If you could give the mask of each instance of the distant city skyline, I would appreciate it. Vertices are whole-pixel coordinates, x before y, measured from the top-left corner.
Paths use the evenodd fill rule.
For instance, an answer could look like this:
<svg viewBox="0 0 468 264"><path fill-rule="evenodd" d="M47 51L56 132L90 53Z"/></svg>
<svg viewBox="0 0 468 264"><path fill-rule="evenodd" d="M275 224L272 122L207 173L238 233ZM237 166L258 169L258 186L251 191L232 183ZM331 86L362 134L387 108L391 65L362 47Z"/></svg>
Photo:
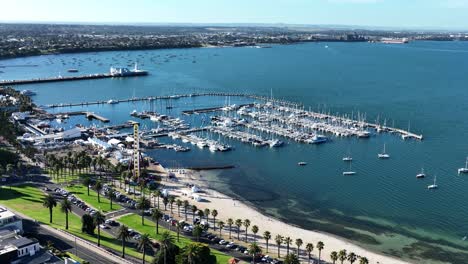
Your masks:
<svg viewBox="0 0 468 264"><path fill-rule="evenodd" d="M2 1L2 22L87 23L108 23L131 24L143 23L226 24L232 23L265 24L333 25L347 25L369 27L443 29L468 30L468 0L323 0L197 0L138 0L134 1L112 0L81 0L77 1L61 0L17 0L13 1Z"/></svg>

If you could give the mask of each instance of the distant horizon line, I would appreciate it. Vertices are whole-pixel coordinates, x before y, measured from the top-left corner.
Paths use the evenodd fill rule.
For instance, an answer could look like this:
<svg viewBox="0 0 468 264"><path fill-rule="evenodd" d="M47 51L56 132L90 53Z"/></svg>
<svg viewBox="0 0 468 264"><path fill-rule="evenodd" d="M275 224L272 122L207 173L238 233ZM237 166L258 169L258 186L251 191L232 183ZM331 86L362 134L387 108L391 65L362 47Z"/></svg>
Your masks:
<svg viewBox="0 0 468 264"><path fill-rule="evenodd" d="M104 22L64 21L44 21L30 20L32 21L24 20L0 20L0 24L27 24L50 25L93 25L100 26L104 25L113 26L193 26L191 27L200 26L233 27L237 26L250 27L275 27L279 28L284 27L299 27L306 28L329 29L340 29L344 30L347 29L362 30L409 31L415 30L451 32L455 31L458 33L468 33L468 28L425 26L372 26L368 25L322 24L286 23L281 22L271 23L262 22L258 23L240 22L212 22L208 23L204 22L109 22Z"/></svg>

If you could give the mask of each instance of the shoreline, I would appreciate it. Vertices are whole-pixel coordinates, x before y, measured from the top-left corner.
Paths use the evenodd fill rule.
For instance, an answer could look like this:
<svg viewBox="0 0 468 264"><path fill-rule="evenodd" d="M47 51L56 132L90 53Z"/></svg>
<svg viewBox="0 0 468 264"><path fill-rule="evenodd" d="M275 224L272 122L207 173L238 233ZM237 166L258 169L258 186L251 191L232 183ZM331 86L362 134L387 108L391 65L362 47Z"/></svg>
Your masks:
<svg viewBox="0 0 468 264"><path fill-rule="evenodd" d="M338 251L342 249L346 249L348 253L353 251L356 255L366 257L370 263L388 264L409 264L410 262L369 250L355 244L351 241L332 234L305 229L293 224L289 224L262 212L254 207L236 198L231 197L209 187L207 183L200 176L201 172L182 169L170 170L164 169L168 173L174 173L179 181L177 182L170 181L167 177L163 183L168 189L170 194L178 196L184 199L191 199L185 195L189 189L185 184L192 184L201 188L203 192L198 193L202 201L198 202L194 200L190 200L191 203L196 205L198 209L216 209L218 213L217 219L223 220L226 224L228 218L237 219L248 219L252 222L249 228L249 242L253 242L253 237L250 228L254 225L259 226L259 231L256 237L256 241L264 250L266 246L262 233L267 230L271 232L271 238L269 244L269 252L268 254L273 257L277 257L277 248L274 239L277 234L290 237L294 240L290 246L290 252L296 252L297 248L294 242L296 238L301 238L304 243L301 248L301 261L307 263L308 260L305 248L306 243L314 243L314 249L312 253L314 259L318 259L318 252L315 247L318 241L322 241L325 245L321 255L321 259L331 263L330 254L333 251ZM237 238L237 227L233 226L232 231L233 238ZM281 248L281 257L286 255L284 243ZM241 227L241 240L245 235L245 227ZM228 234L228 230L224 230L224 235Z"/></svg>

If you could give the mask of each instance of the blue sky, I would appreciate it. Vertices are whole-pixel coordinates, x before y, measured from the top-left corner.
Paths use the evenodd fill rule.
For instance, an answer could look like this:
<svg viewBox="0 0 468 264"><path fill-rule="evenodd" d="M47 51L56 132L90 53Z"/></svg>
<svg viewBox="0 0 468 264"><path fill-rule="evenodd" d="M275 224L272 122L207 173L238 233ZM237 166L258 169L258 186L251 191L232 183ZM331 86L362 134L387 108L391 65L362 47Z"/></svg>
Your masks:
<svg viewBox="0 0 468 264"><path fill-rule="evenodd" d="M410 28L414 27L468 29L468 0L132 0L0 0L1 21L87 22L154 23L276 23L303 24L329 24L398 27Z"/></svg>

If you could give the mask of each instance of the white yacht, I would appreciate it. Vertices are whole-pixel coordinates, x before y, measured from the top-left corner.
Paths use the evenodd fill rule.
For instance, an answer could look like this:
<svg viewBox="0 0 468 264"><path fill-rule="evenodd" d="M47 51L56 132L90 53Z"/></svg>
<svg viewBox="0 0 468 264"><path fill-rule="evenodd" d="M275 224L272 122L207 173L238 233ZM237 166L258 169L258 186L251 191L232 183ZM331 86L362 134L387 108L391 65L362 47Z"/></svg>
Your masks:
<svg viewBox="0 0 468 264"><path fill-rule="evenodd" d="M160 118L158 116L154 115L150 115L150 120L154 122L156 122L160 121Z"/></svg>
<svg viewBox="0 0 468 264"><path fill-rule="evenodd" d="M349 156L346 156L341 159L346 162L349 162L353 161L353 158Z"/></svg>
<svg viewBox="0 0 468 264"><path fill-rule="evenodd" d="M111 99L107 101L107 104L116 104L119 102L112 99Z"/></svg>
<svg viewBox="0 0 468 264"><path fill-rule="evenodd" d="M355 175L356 173L356 172L351 170L351 163L349 163L349 167L348 171L344 171L343 174L344 175Z"/></svg>
<svg viewBox="0 0 468 264"><path fill-rule="evenodd" d="M428 185L427 188L428 189L437 189L438 187L438 185L436 183L436 175L434 178L434 183L432 185Z"/></svg>
<svg viewBox="0 0 468 264"><path fill-rule="evenodd" d="M300 166L304 166L307 165L307 162L301 161L302 162L298 162L299 167Z"/></svg>
<svg viewBox="0 0 468 264"><path fill-rule="evenodd" d="M381 159L386 159L390 158L390 155L386 153L386 145L384 144L383 152L378 154L378 158Z"/></svg>
<svg viewBox="0 0 468 264"><path fill-rule="evenodd" d="M218 147L214 144L212 144L209 146L209 150L212 152L214 152L218 151Z"/></svg>
<svg viewBox="0 0 468 264"><path fill-rule="evenodd" d="M468 156L466 160L465 167L463 168L459 168L458 171L459 174L466 173L468 173Z"/></svg>
<svg viewBox="0 0 468 264"><path fill-rule="evenodd" d="M283 142L280 140L277 139L269 141L269 146L272 147L279 147L283 145Z"/></svg>
<svg viewBox="0 0 468 264"><path fill-rule="evenodd" d="M422 168L420 173L416 175L416 178L423 178L427 175L424 173L424 169Z"/></svg>

